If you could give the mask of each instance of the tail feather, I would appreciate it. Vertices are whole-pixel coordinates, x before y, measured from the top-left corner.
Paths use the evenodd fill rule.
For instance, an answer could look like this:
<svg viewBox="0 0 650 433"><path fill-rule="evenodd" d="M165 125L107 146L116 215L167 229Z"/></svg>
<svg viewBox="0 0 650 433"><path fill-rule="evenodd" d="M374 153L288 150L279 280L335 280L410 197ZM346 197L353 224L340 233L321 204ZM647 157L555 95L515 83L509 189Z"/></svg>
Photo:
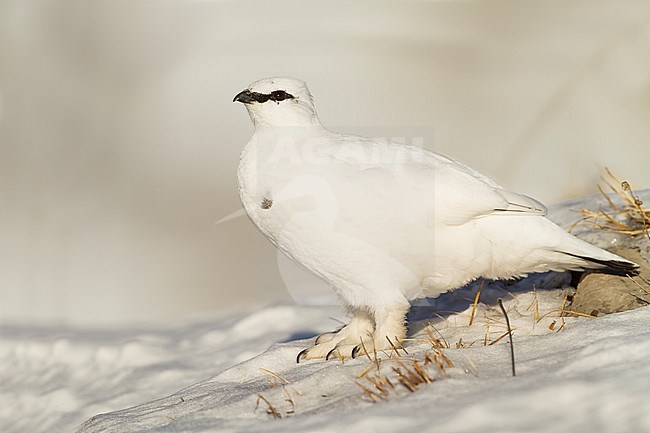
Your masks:
<svg viewBox="0 0 650 433"><path fill-rule="evenodd" d="M628 261L622 258L614 259L602 259L589 256L584 256L567 252L563 252L564 254L589 262L595 266L587 266L588 268L597 269L601 271L617 275L624 275L634 276L639 274L639 265L633 262ZM611 255L618 258L614 254Z"/></svg>

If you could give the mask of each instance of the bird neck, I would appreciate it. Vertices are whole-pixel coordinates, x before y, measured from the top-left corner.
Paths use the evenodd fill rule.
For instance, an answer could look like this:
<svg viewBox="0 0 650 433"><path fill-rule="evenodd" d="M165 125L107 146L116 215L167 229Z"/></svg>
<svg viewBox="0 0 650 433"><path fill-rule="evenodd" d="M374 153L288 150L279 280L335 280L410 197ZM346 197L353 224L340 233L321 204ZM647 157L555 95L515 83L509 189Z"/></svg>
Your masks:
<svg viewBox="0 0 650 433"><path fill-rule="evenodd" d="M297 143L327 136L332 133L324 127L319 121L317 124L295 125L279 125L255 124L254 136L259 140L265 142Z"/></svg>
<svg viewBox="0 0 650 433"><path fill-rule="evenodd" d="M313 107L309 105L297 103L288 108L279 104L268 103L266 104L256 104L247 106L248 112L256 130L270 129L281 127L291 127L312 128L319 129L323 127Z"/></svg>
<svg viewBox="0 0 650 433"><path fill-rule="evenodd" d="M255 130L255 134L259 136L265 136L269 135L278 136L284 135L285 136L295 137L315 135L321 135L329 132L322 124L319 119L315 116L308 119L304 118L285 119L281 122L270 122L260 119L256 119L251 114Z"/></svg>

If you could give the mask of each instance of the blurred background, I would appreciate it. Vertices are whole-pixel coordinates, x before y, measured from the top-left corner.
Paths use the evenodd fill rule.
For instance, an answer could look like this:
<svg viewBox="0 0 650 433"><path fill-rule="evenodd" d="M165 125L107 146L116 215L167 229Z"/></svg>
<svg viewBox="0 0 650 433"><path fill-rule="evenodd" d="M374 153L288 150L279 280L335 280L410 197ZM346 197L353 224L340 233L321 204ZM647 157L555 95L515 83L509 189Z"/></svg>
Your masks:
<svg viewBox="0 0 650 433"><path fill-rule="evenodd" d="M371 1L363 2L263 1L61 1L3 0L0 11L0 323L68 325L98 327L151 323L204 314L216 314L278 301L300 301L300 289L320 291L319 283L279 256L244 216L215 224L240 208L235 177L239 154L253 130L243 106L231 103L233 96L257 78L280 75L299 77L310 84L323 123L333 129L384 136L385 131L431 131L422 144L467 163L508 187L550 203L592 192L605 165L638 189L650 186L650 5L647 0L477 1Z"/></svg>

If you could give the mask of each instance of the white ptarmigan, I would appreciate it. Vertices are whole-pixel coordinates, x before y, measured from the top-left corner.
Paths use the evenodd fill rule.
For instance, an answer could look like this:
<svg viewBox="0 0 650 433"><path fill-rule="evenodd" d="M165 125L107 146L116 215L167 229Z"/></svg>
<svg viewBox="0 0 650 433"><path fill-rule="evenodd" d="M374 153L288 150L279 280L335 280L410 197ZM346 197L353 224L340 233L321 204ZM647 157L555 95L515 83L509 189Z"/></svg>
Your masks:
<svg viewBox="0 0 650 433"><path fill-rule="evenodd" d="M251 220L280 250L333 287L343 306L352 316L350 323L337 331L319 336L314 346L301 351L296 360L359 355L363 348L382 350L401 343L406 335L406 315L412 299L422 295L435 296L479 278L506 279L544 271L600 269L633 274L638 265L578 239L546 218L546 207L532 198L505 190L489 178L454 160L428 150L387 140L334 133L324 127L317 116L312 97L304 81L279 77L259 80L234 97L234 101L244 103L254 125L253 137L243 150L238 171L239 190L242 203Z"/></svg>

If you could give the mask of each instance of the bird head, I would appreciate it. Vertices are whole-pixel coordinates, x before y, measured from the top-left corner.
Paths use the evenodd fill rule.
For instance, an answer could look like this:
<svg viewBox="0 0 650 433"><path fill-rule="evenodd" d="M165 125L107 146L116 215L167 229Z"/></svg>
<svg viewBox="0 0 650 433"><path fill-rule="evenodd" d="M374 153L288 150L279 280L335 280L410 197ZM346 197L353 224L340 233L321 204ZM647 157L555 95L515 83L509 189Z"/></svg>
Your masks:
<svg viewBox="0 0 650 433"><path fill-rule="evenodd" d="M302 81L296 79L283 77L261 79L253 83L234 97L233 102L240 102L245 105L253 122L256 127L291 126L316 126L320 125L314 105L312 96L306 84Z"/></svg>

